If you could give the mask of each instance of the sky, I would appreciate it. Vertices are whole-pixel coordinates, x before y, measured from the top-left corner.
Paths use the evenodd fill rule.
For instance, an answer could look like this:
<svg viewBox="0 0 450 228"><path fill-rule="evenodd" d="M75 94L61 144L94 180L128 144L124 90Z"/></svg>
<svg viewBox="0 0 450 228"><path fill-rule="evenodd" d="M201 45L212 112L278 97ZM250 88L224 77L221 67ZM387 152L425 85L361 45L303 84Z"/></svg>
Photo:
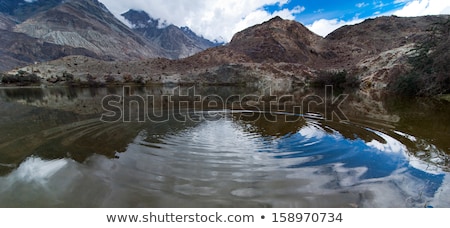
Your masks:
<svg viewBox="0 0 450 228"><path fill-rule="evenodd" d="M318 35L325 36L336 29L344 25L357 24L368 18L393 15L400 16L416 16L446 14L450 14L450 0L345 0L341 1L333 0L224 0L218 1L206 0L99 0L119 19L126 23L125 19L119 15L131 9L146 11L150 16L167 24L173 24L180 27L187 26L197 34L213 41L229 42L235 33L254 25L259 24L276 16L291 20L295 20L303 24Z"/></svg>

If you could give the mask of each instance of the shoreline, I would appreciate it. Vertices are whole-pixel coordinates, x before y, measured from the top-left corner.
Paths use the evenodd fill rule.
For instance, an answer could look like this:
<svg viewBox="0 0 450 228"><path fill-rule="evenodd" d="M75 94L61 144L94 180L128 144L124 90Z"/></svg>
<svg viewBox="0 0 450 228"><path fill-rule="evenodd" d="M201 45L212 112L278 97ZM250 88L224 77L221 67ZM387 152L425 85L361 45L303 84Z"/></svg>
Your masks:
<svg viewBox="0 0 450 228"><path fill-rule="evenodd" d="M137 83L125 83L97 84L93 85L87 84L73 84L69 85L65 83L55 84L42 84L30 85L22 86L14 84L8 84L0 83L0 90L13 89L38 89L61 88L86 89L115 88L124 87L188 87L196 86L203 87L259 87L262 85L267 86L269 85L265 83L232 83L193 83L149 83L145 84ZM438 94L440 95L428 96L402 96L400 97L412 99L428 98L440 101L450 102L450 94ZM364 91L359 87L342 87L336 86L335 89L344 91L351 90L359 90ZM307 84L302 86L304 88L318 89L323 87L312 86ZM295 88L296 84L290 84L290 88ZM278 85L272 84L276 87Z"/></svg>

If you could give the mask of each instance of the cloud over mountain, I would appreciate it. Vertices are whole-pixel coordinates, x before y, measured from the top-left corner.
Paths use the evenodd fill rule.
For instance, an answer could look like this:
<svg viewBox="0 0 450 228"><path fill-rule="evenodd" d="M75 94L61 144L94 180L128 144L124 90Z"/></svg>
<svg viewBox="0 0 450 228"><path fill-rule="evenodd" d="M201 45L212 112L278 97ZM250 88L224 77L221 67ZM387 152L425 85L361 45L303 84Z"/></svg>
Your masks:
<svg viewBox="0 0 450 228"><path fill-rule="evenodd" d="M143 10L150 14L154 18L159 18L167 20L167 24L173 24L179 26L187 26L198 34L202 34L206 39L229 42L233 34L246 28L267 20L275 16L279 16L285 19L295 19L295 15L302 12L305 9L299 5L290 9L281 7L289 2L289 0L239 0L217 1L191 0L192 1L176 0L171 1L161 0L129 0L125 1L107 0L99 0L104 4L118 17L122 19L120 15L130 9ZM278 5L280 9L270 12L263 8L269 5Z"/></svg>
<svg viewBox="0 0 450 228"><path fill-rule="evenodd" d="M393 15L402 16L415 16L445 14L450 14L450 2L439 0L386 0L382 1L350 0L344 4L337 4L332 1L327 2L326 0L316 1L270 0L239 0L215 1L193 0L189 1L179 0L168 1L162 0L129 0L125 1L107 0L100 0L119 18L125 23L128 23L119 15L131 9L144 10L154 18L166 20L167 24L173 24L180 27L187 26L197 33L211 40L229 42L234 34L246 28L266 21L275 16L279 16L285 19L296 20L304 24L318 35L325 36L341 26L355 24L372 17Z"/></svg>

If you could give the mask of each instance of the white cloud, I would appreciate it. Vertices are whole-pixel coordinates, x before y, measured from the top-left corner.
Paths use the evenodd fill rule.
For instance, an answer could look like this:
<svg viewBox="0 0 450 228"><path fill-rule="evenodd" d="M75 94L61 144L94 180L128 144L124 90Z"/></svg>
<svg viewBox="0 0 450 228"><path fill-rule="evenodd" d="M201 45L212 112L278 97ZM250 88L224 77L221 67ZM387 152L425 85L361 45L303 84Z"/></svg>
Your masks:
<svg viewBox="0 0 450 228"><path fill-rule="evenodd" d="M406 4L400 9L395 11L385 12L377 11L373 13L372 17L395 15L400 16L418 16L431 15L446 14L450 14L450 1L434 0L395 0L393 4ZM339 19L322 19L314 21L312 24L306 25L309 29L317 34L325 37L327 35L338 28L345 25L351 25L356 24L361 22L365 19L354 18L354 19L348 21ZM376 8L381 8L387 5L380 1L374 1L373 4Z"/></svg>
<svg viewBox="0 0 450 228"><path fill-rule="evenodd" d="M403 8L399 10L394 12L393 14L399 16L418 16L429 15L446 14L450 14L450 1L434 0L414 0L406 4Z"/></svg>
<svg viewBox="0 0 450 228"><path fill-rule="evenodd" d="M400 4L412 1L413 0L395 0L394 3L395 4Z"/></svg>
<svg viewBox="0 0 450 228"><path fill-rule="evenodd" d="M295 20L294 19L296 18L292 15L301 12L305 9L302 7L297 7L291 10L285 9L278 11L275 12L271 14L268 12L261 9L259 10L254 11L249 14L244 18L241 19L236 25L232 26L232 30L233 30L231 34L241 31L251 26L268 20L274 17L275 16L279 16L285 19Z"/></svg>
<svg viewBox="0 0 450 228"><path fill-rule="evenodd" d="M322 19L315 21L311 24L310 25L306 25L306 27L315 33L324 37L326 36L333 31L345 25L351 25L359 23L363 21L363 19L362 19L355 18L349 21L348 21L336 19L329 19L331 20L326 19Z"/></svg>
<svg viewBox="0 0 450 228"><path fill-rule="evenodd" d="M124 22L126 21L119 15L130 9L143 10L150 14L154 18L164 19L166 23L170 23L180 26L189 26L194 32L211 40L215 40L229 42L235 33L249 27L266 21L275 16L279 16L285 19L295 20L295 15L305 11L304 7L298 6L293 9L282 9L290 0L238 0L216 1L192 0L188 1L182 0L128 0L124 1L110 0L98 0L106 5L111 12ZM373 0L372 4L378 11L372 14L372 17L385 15L410 16L417 16L439 14L450 14L450 1L434 0L392 0L390 4L402 5L402 8L396 11L385 12L381 9L388 4L380 0ZM324 37L341 26L355 24L363 21L363 19L356 18L349 20L345 20L337 18L324 18L316 21L306 26L312 31ZM280 10L270 13L263 8L268 5L275 5L281 8ZM361 8L371 5L366 1L362 1L354 6ZM317 14L322 10L318 9Z"/></svg>
<svg viewBox="0 0 450 228"><path fill-rule="evenodd" d="M375 8L382 8L387 5L384 3L382 2L384 1L373 1L373 4Z"/></svg>
<svg viewBox="0 0 450 228"><path fill-rule="evenodd" d="M229 41L236 32L259 23L266 21L275 16L279 16L285 19L295 19L295 15L301 12L305 9L299 6L293 9L281 9L272 13L266 11L262 8L267 5L276 5L281 8L291 0L238 0L216 1L192 0L188 1L184 0L128 0L124 1L110 0L99 0L115 15L123 21L124 19L119 15L130 9L143 10L150 14L153 18L160 18L165 20L169 23L179 26L188 26L195 32L202 35L210 40Z"/></svg>
<svg viewBox="0 0 450 228"><path fill-rule="evenodd" d="M323 8L321 8L314 11L315 14L321 13L325 11Z"/></svg>
<svg viewBox="0 0 450 228"><path fill-rule="evenodd" d="M359 8L363 8L369 5L368 3L362 2L361 3L357 3L355 6Z"/></svg>

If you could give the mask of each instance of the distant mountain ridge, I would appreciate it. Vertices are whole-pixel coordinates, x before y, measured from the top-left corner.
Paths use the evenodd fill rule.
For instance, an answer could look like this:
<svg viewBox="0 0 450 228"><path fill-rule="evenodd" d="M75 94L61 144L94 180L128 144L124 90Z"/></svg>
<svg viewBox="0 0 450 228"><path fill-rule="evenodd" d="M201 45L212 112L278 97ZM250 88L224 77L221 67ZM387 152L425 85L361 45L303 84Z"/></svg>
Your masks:
<svg viewBox="0 0 450 228"><path fill-rule="evenodd" d="M156 28L150 37L148 31L144 37L139 30L129 28L113 15L103 4L96 0L37 0L33 1L17 0L1 0L0 5L0 30L7 30L3 37L5 43L11 44L10 46L0 45L0 52L2 56L0 71L9 70L15 67L22 66L36 62L47 61L73 54L78 54L105 60L117 60L128 61L159 57L174 59L190 56L216 44L197 36L187 28L182 29L172 25L165 28ZM43 43L48 44L45 49L41 47ZM146 25L149 31L152 25ZM22 34L28 35L26 39ZM14 40L15 35L18 39Z"/></svg>
<svg viewBox="0 0 450 228"><path fill-rule="evenodd" d="M130 10L122 14L123 17L133 25L132 29L164 49L171 59L175 59L184 58L192 55L211 47L217 46L217 44L198 36L191 30L187 27L182 27L180 28L172 24L160 27L160 21L151 17L144 11Z"/></svg>
<svg viewBox="0 0 450 228"><path fill-rule="evenodd" d="M105 60L112 59L109 57L99 55L90 50L78 47L74 47L67 45L61 45L48 42L43 39L36 38L20 32L15 32L16 27L25 21L39 14L47 11L62 4L64 0L37 0L33 1L15 0L2 0L0 4L0 53L1 57L0 62L0 71L8 70L17 67L44 61L48 61L71 55L83 55L94 58Z"/></svg>
<svg viewBox="0 0 450 228"><path fill-rule="evenodd" d="M24 33L32 37L38 38L48 42L60 45L66 45L79 48L84 48L94 52L98 55L103 56L108 56L114 59L130 60L134 59L164 56L163 52L158 46L151 43L136 34L111 14L105 6L96 0L67 0L55 7L37 14L15 27L14 31Z"/></svg>

